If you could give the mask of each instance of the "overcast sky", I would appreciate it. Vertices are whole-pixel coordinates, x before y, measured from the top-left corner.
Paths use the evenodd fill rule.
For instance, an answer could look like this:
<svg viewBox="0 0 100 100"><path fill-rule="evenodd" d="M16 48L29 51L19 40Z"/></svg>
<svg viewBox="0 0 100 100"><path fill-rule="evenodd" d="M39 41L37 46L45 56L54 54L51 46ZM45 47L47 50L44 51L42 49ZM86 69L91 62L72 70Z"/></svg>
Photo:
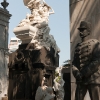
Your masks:
<svg viewBox="0 0 100 100"><path fill-rule="evenodd" d="M70 40L69 25L69 0L45 0L47 4L53 8L55 12L55 14L50 15L49 20L49 24L51 31L50 29L50 34L52 34L53 35L55 39L57 44L61 51L59 54L60 55L59 64L61 66L65 60L71 59L70 58ZM13 34L13 29L17 26L20 21L25 18L27 13L30 13L29 9L27 9L24 5L23 0L7 0L8 3L9 1L9 6L7 8L12 16L10 20L9 27L9 40L11 37L15 37L14 32Z"/></svg>

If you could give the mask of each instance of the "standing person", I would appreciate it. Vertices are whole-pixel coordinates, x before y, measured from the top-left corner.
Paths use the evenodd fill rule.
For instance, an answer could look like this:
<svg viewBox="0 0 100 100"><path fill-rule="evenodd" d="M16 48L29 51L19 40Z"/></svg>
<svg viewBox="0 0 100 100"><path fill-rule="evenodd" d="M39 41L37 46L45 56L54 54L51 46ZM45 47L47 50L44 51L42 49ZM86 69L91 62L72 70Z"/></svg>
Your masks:
<svg viewBox="0 0 100 100"><path fill-rule="evenodd" d="M75 95L75 100L84 100L85 95L87 91L88 90L91 100L100 100L100 44L98 40L96 39L90 39L91 29L91 23L86 21L81 21L80 26L78 29L80 32L80 34L81 42L77 44L77 46L75 48L74 58L72 63L73 67L72 68L73 74L76 79L76 83L77 85Z"/></svg>

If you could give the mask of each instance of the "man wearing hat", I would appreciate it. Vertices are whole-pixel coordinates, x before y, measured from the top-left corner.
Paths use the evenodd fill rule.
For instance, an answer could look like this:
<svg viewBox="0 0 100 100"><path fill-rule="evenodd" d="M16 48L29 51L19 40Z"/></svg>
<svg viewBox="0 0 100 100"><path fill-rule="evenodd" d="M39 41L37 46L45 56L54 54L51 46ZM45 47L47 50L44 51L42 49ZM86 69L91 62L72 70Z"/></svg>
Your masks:
<svg viewBox="0 0 100 100"><path fill-rule="evenodd" d="M72 68L73 74L76 79L76 83L77 85L75 95L75 100L84 100L84 98L88 90L91 100L100 100L100 44L98 40L96 39L90 39L91 29L91 23L86 21L81 21L80 26L78 29L80 33L81 42L76 45L75 49L74 58L72 63L73 67Z"/></svg>

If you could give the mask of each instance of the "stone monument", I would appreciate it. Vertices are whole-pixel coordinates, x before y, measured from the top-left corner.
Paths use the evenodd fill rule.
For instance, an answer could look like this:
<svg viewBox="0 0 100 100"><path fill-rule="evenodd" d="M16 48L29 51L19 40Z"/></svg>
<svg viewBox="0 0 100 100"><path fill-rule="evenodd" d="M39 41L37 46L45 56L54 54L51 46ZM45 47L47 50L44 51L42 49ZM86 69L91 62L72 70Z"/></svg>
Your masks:
<svg viewBox="0 0 100 100"><path fill-rule="evenodd" d="M18 49L14 52L10 54L9 59L9 80L8 99L11 100L24 100L26 99L31 100L35 100L36 90L37 90L39 86L40 88L42 83L43 77L45 77L45 82L44 82L46 86L51 87L53 86L53 82L55 69L58 65L59 67L59 56L58 54L60 51L53 36L49 34L50 30L49 24L48 23L49 19L49 15L54 13L54 10L43 0L23 0L24 4L30 9L31 13L26 15L26 18L21 21L18 26L14 28L14 32L17 38L19 38L22 42Z"/></svg>
<svg viewBox="0 0 100 100"><path fill-rule="evenodd" d="M9 24L9 20L11 16L11 15L7 9L5 8L8 6L8 2L7 4L6 0L3 1L5 2L1 2L1 4L3 7L4 8L0 7L0 34L1 32L0 37L0 100L3 100L1 99L6 98L5 95L7 95L8 85L8 73L7 75L8 71L8 66L7 68L8 64L8 39L9 33L8 35Z"/></svg>
<svg viewBox="0 0 100 100"><path fill-rule="evenodd" d="M71 45L70 43L71 47L71 59L73 62L73 58L76 44L79 43L80 43L81 40L79 36L79 30L77 29L80 25L81 20L82 21L86 21L90 22L92 26L91 31L92 32L90 38L96 39L100 41L100 35L99 37L100 27L99 29L100 23L99 19L100 13L99 14L100 10L99 8L100 4L100 0L70 0L70 32L71 40L70 38ZM75 79L71 73L71 88L72 86L71 93L71 100L74 100L75 95L75 91L76 87L75 89L76 84ZM88 94L88 91L84 99L85 100L90 100L90 98Z"/></svg>

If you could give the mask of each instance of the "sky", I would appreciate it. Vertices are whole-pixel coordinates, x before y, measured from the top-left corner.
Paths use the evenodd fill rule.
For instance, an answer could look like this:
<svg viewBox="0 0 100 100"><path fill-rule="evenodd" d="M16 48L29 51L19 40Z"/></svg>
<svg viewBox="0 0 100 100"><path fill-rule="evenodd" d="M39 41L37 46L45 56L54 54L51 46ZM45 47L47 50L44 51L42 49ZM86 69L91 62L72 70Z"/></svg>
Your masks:
<svg viewBox="0 0 100 100"><path fill-rule="evenodd" d="M63 63L63 62L70 59L70 35L69 28L70 30L69 25L70 25L69 22L69 0L45 0L48 5L52 7L55 12L56 13L49 16L49 21L50 33L48 34L52 34L54 36L54 40L55 39L57 44L60 49L60 51L59 56L60 54L59 62L59 66L60 66L65 63ZM18 25L21 20L25 18L27 13L30 13L30 10L25 6L24 5L23 0L7 0L8 3L9 1L9 7L8 5L7 9L12 16L9 21L10 22L9 25L9 41L11 37L15 37L14 32L13 34L13 29Z"/></svg>

